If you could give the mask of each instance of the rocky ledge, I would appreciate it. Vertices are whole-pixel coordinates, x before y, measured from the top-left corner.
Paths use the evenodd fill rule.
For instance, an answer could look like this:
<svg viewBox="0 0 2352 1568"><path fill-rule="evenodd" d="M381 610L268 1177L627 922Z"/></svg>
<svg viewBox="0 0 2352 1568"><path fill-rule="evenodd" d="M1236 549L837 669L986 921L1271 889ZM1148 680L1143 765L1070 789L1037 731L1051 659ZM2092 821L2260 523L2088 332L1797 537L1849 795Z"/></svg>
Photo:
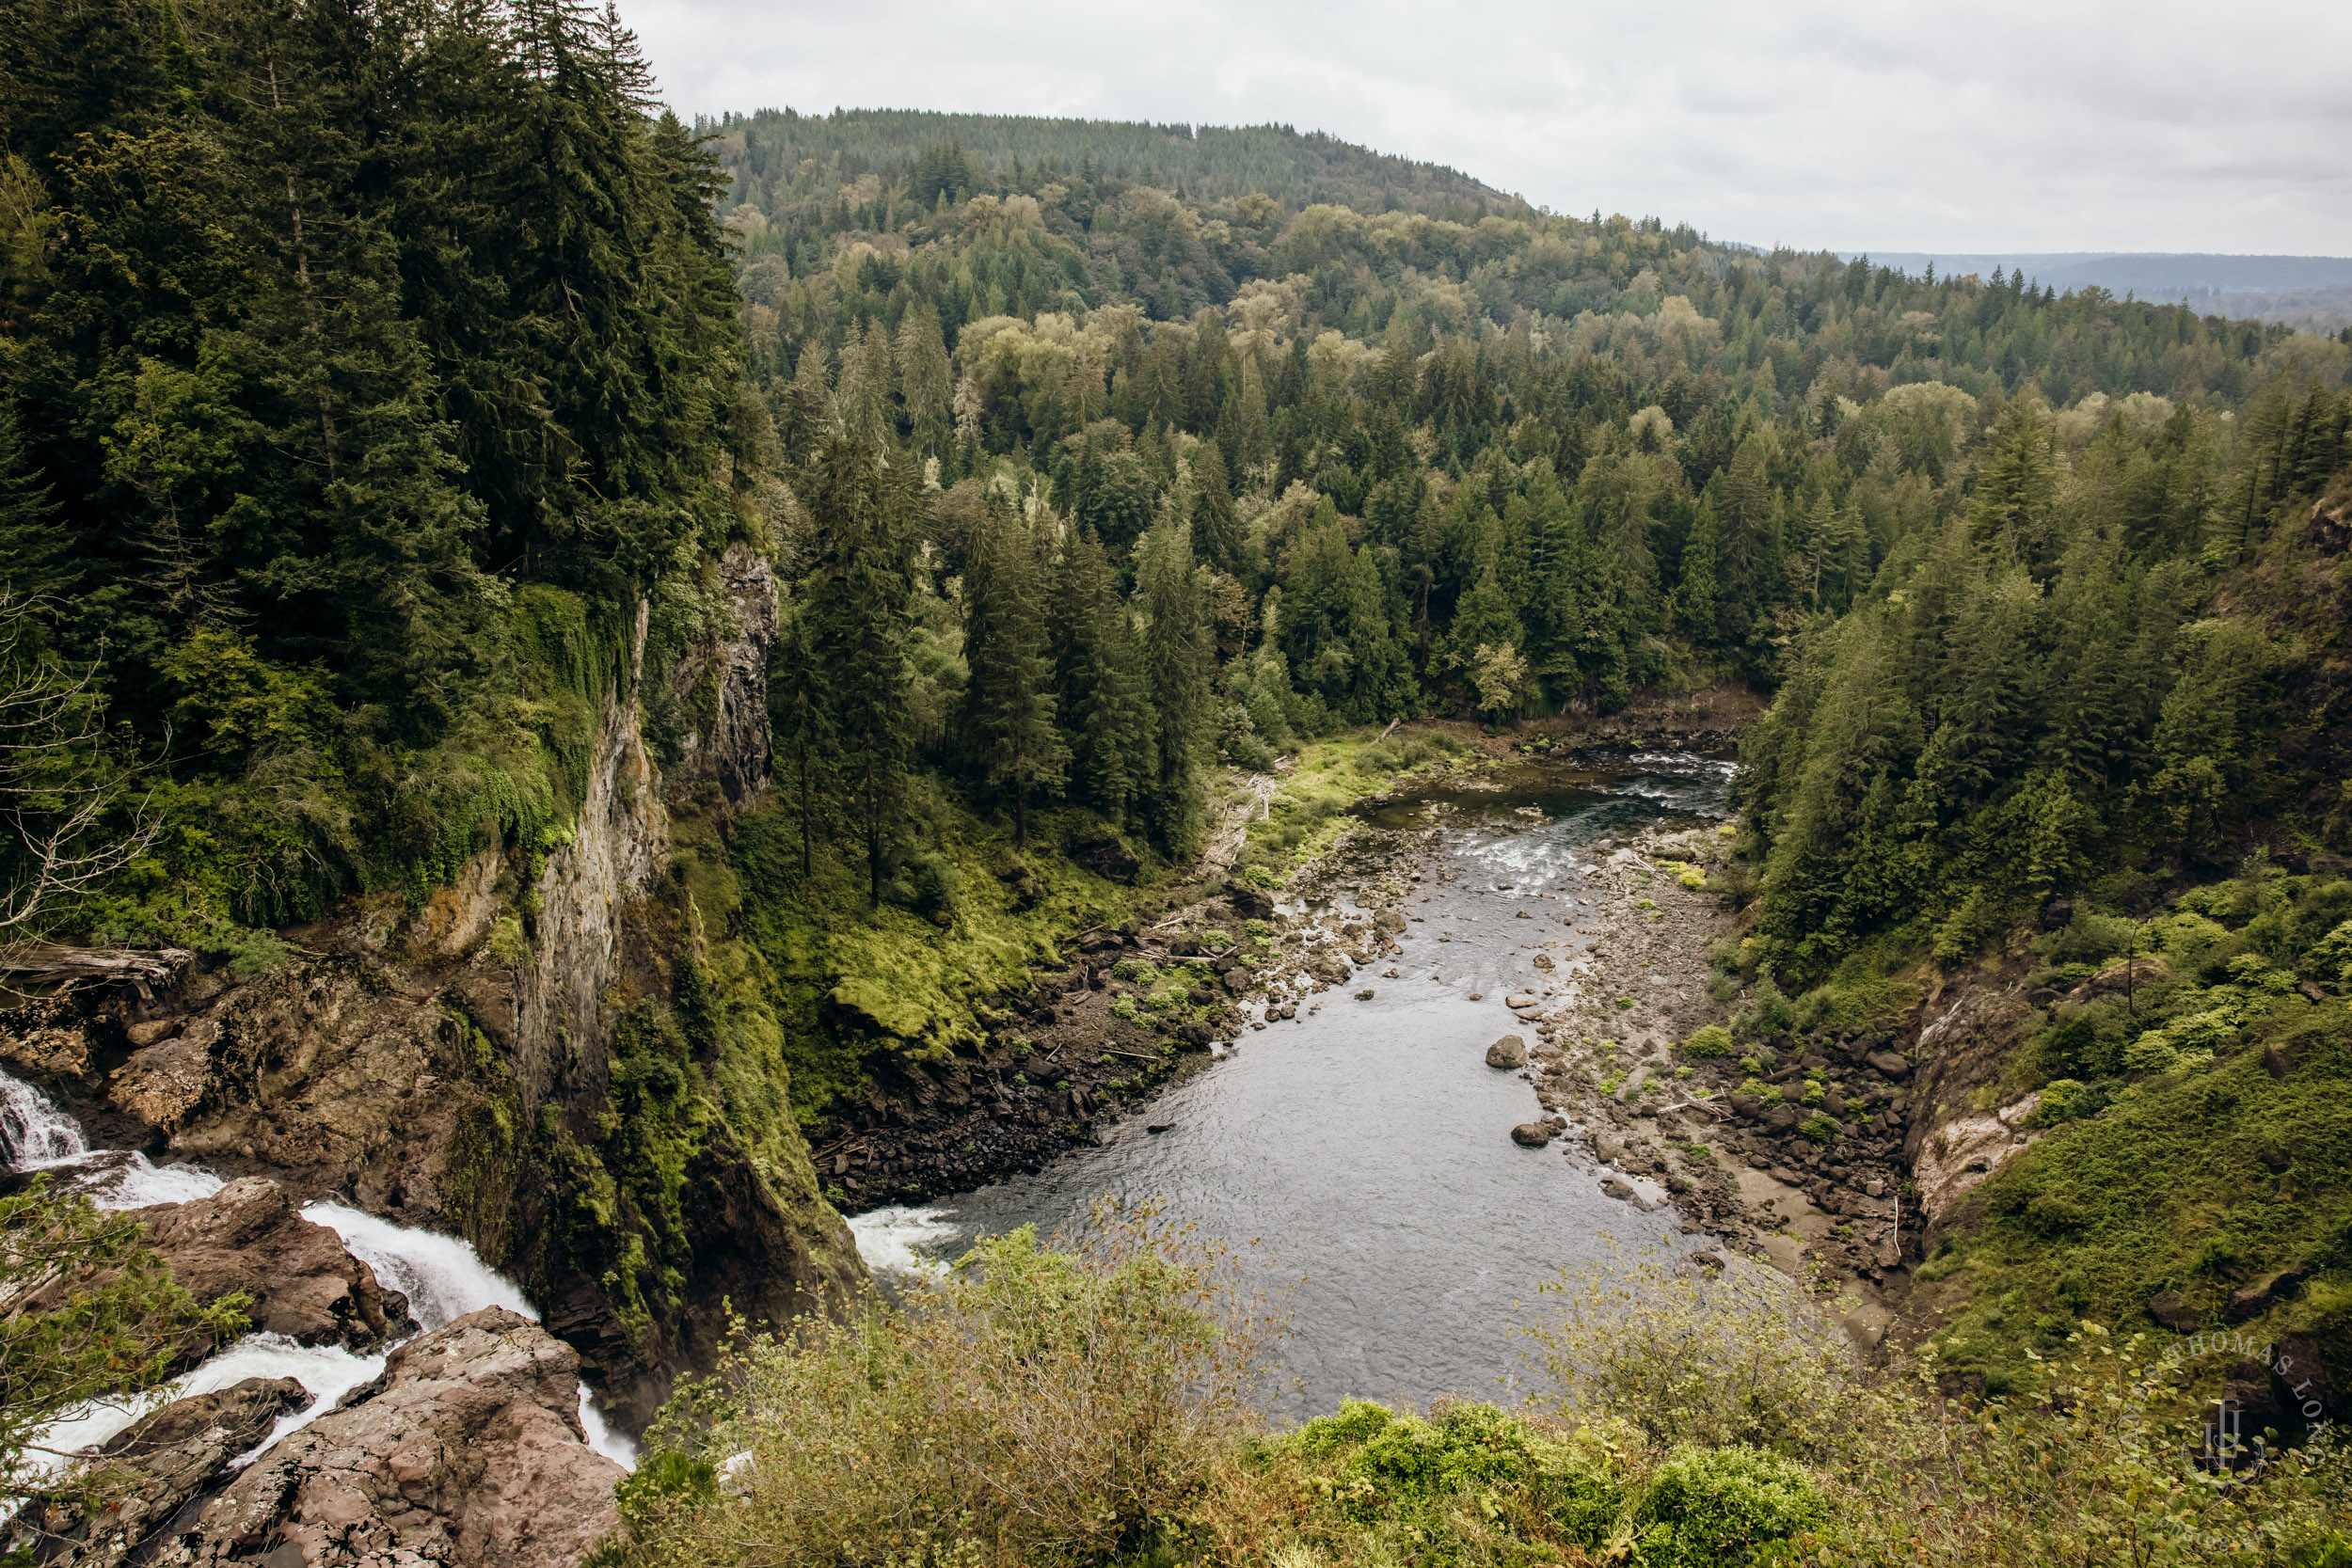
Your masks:
<svg viewBox="0 0 2352 1568"><path fill-rule="evenodd" d="M205 1198L131 1211L147 1227L143 1241L179 1284L203 1304L241 1293L249 1299L244 1311L256 1332L278 1334L304 1345L339 1345L362 1353L418 1330L404 1293L382 1287L369 1264L348 1253L334 1231L304 1220L282 1185L266 1178L249 1177L230 1182ZM60 1275L8 1308L32 1313L46 1311L99 1281ZM183 1346L179 1364L191 1367L213 1349L208 1342Z"/></svg>
<svg viewBox="0 0 2352 1568"><path fill-rule="evenodd" d="M613 1494L622 1467L587 1448L578 1414L578 1357L570 1348L518 1314L490 1307L392 1350L382 1375L242 1469L230 1467L306 1398L293 1379L256 1379L166 1406L112 1441L88 1474L92 1496L34 1508L15 1523L13 1545L40 1563L267 1564L269 1568L402 1568L434 1562L501 1568L566 1568L619 1525Z"/></svg>

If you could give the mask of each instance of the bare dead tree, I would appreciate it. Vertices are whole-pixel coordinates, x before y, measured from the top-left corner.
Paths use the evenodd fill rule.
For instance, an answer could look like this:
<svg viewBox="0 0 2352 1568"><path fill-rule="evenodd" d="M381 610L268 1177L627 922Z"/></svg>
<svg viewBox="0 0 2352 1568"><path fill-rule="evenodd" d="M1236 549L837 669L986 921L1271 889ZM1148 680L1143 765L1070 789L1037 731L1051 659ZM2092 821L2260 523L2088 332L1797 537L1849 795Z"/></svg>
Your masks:
<svg viewBox="0 0 2352 1568"><path fill-rule="evenodd" d="M77 667L59 662L45 647L41 599L0 592L0 957L23 959L68 908L118 874L155 844L161 826L150 817L140 779L153 765L130 753L108 730L96 666ZM23 971L22 961L0 967Z"/></svg>

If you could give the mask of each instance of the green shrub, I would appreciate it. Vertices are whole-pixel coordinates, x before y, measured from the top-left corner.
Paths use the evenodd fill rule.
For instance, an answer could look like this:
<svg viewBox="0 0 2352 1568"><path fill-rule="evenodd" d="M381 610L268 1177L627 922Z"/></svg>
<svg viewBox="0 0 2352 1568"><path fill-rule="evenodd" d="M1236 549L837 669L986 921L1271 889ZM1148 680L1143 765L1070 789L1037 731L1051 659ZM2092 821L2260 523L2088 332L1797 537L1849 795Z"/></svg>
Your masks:
<svg viewBox="0 0 2352 1568"><path fill-rule="evenodd" d="M1644 1568L1738 1568L1768 1559L1772 1547L1824 1521L1829 1508L1826 1497L1804 1469L1785 1456L1737 1444L1720 1449L1681 1448L1657 1467L1640 1505L1639 1560Z"/></svg>
<svg viewBox="0 0 2352 1568"><path fill-rule="evenodd" d="M1148 987L1159 978L1160 971L1152 961L1137 957L1120 959L1114 964L1112 972L1115 978Z"/></svg>
<svg viewBox="0 0 2352 1568"><path fill-rule="evenodd" d="M746 1337L707 1379L686 1381L646 1437L645 1482L630 1497L632 1547L615 1548L612 1560L647 1563L1076 1564L1106 1562L1196 1491L1253 1417L1247 1398L1269 1324L1264 1301L1235 1292L1231 1256L1144 1213L1104 1210L1087 1236L1065 1251L1041 1247L1032 1228L983 1240L944 1278L911 1281L890 1310L801 1319L783 1334ZM706 1490L698 1478L724 1459L743 1481Z"/></svg>
<svg viewBox="0 0 2352 1568"><path fill-rule="evenodd" d="M1826 1146L1836 1138L1838 1132L1838 1124L1826 1115L1818 1114L1805 1117L1799 1125L1799 1132L1804 1137L1817 1145Z"/></svg>
<svg viewBox="0 0 2352 1568"><path fill-rule="evenodd" d="M1710 1059L1727 1057L1734 1048L1731 1032L1722 1024L1708 1024L1696 1031L1678 1047L1684 1055L1696 1059Z"/></svg>

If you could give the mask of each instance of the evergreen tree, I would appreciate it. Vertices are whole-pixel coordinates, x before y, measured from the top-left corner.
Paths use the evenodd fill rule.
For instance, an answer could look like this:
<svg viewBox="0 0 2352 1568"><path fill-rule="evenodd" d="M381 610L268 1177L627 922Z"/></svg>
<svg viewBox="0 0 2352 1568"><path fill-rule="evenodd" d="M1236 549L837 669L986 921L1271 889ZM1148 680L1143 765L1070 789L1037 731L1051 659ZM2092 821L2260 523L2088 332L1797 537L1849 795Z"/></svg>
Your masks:
<svg viewBox="0 0 2352 1568"><path fill-rule="evenodd" d="M73 569L65 554L66 539L56 525L56 510L47 483L31 468L11 401L0 396L0 594L15 601L56 594L72 584Z"/></svg>
<svg viewBox="0 0 2352 1568"><path fill-rule="evenodd" d="M1192 464L1192 478L1195 493L1193 515L1195 533L1207 562L1235 578L1245 578L1242 539L1223 458L1216 442L1204 442L1195 452Z"/></svg>
<svg viewBox="0 0 2352 1568"><path fill-rule="evenodd" d="M809 610L813 665L823 686L838 761L835 773L866 859L870 904L879 905L884 879L892 869L903 809L910 745L906 671L912 532L906 483L883 467L873 446L838 436L819 451L810 480L808 504L814 536Z"/></svg>
<svg viewBox="0 0 2352 1568"><path fill-rule="evenodd" d="M818 800L839 758L831 715L833 704L823 684L824 673L811 631L811 614L806 605L785 607L770 659L767 704L775 738L774 764L790 789L799 828L803 879L813 878L815 843L823 827Z"/></svg>
<svg viewBox="0 0 2352 1568"><path fill-rule="evenodd" d="M1077 793L1106 814L1121 819L1151 779L1152 712L1138 647L1125 605L1118 595L1105 550L1092 534L1084 534L1068 541L1057 582L1050 623L1050 640L1056 654L1057 711L1072 758L1071 775Z"/></svg>
<svg viewBox="0 0 2352 1568"><path fill-rule="evenodd" d="M1204 584L1194 560L1189 525L1170 522L1152 530L1139 545L1138 594L1145 622L1144 666L1153 721L1154 775L1147 797L1157 836L1172 858L1182 860L1197 852L1202 816L1200 776L1209 756L1213 724L1211 702L1214 634L1206 613Z"/></svg>
<svg viewBox="0 0 2352 1568"><path fill-rule="evenodd" d="M967 547L963 587L965 620L964 656L969 668L968 718L982 772L991 788L1009 791L1013 804L1017 845L1027 846L1031 795L1060 786L1071 754L1055 725L1057 700L1039 590L1039 569L1033 539L1000 496L993 496Z"/></svg>
<svg viewBox="0 0 2352 1568"><path fill-rule="evenodd" d="M951 436L951 368L937 311L928 300L919 303L900 320L893 348L900 394L916 449L932 456L942 453Z"/></svg>

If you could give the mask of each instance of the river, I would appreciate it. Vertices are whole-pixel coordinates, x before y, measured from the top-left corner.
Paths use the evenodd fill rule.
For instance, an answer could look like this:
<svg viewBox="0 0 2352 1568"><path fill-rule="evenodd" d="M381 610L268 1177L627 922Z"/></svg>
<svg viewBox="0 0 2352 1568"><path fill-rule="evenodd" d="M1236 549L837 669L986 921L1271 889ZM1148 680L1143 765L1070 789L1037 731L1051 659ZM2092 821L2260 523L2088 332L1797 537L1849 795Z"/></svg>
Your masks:
<svg viewBox="0 0 2352 1568"><path fill-rule="evenodd" d="M1560 1269L1607 1258L1609 1241L1695 1246L1674 1233L1672 1211L1645 1213L1601 1194L1578 1139L1531 1150L1510 1141L1509 1128L1541 1114L1528 1082L1483 1064L1486 1046L1518 1026L1502 1001L1506 992L1562 985L1594 905L1582 874L1605 852L1597 847L1653 820L1724 817L1728 765L1694 757L1660 757L1637 771L1601 775L1531 765L1464 782L1442 781L1383 806L1370 819L1379 829L1437 831L1436 843L1406 907L1412 916L1396 979L1378 978L1386 960L1298 1006L1298 1018L1243 1032L1228 1053L1040 1172L915 1208L881 1210L851 1220L867 1263L882 1275L956 1257L977 1236L1033 1223L1044 1233L1079 1227L1098 1196L1160 1200L1167 1213L1271 1258L1271 1276L1294 1281L1278 1408L1292 1417L1327 1413L1348 1395L1424 1405L1442 1396L1514 1399L1525 1344L1508 1331L1535 1308L1538 1287ZM1546 943L1562 968L1547 974L1531 961Z"/></svg>

